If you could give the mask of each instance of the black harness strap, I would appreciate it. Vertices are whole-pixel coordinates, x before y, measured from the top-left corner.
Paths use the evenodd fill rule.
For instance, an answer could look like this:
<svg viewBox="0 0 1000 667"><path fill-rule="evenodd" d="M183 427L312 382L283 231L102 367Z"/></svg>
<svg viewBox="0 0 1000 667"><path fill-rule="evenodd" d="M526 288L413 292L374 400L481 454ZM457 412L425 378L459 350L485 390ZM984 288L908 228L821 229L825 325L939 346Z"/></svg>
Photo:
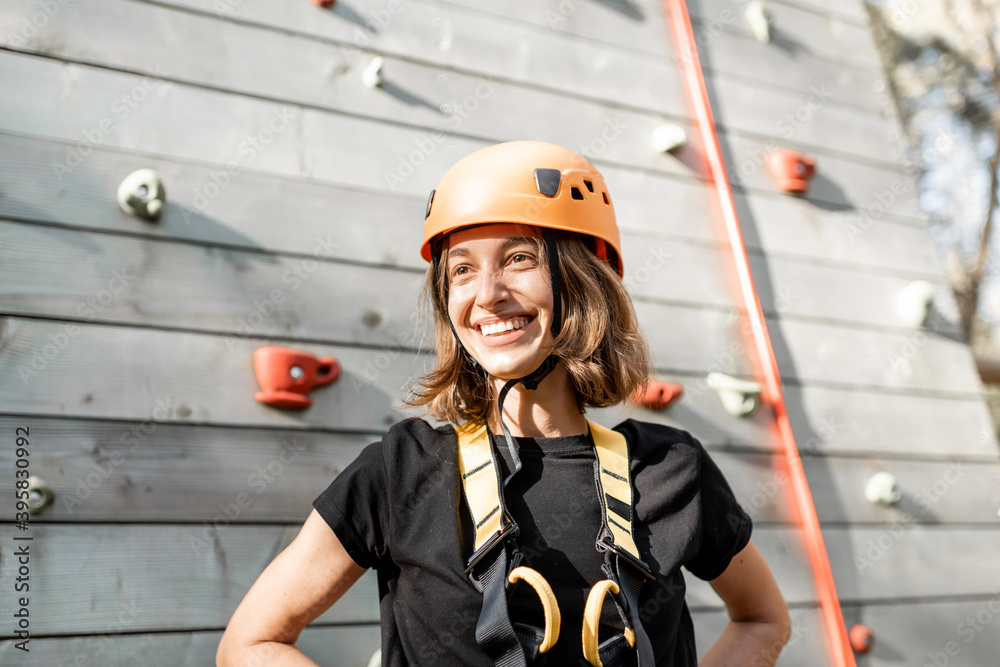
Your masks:
<svg viewBox="0 0 1000 667"><path fill-rule="evenodd" d="M476 628L476 641L497 667L527 667L528 663L524 650L509 617L507 605L507 577L509 573L509 545L505 542L494 549L494 553L489 557L490 562L480 581L483 589L484 599L482 610Z"/></svg>
<svg viewBox="0 0 1000 667"><path fill-rule="evenodd" d="M482 586L484 603L476 628L477 642L498 667L537 665L544 630L522 623L512 624L507 608L508 592L508 576L519 564L522 558L515 541L518 533L517 525L507 511L504 501L504 489L521 468L521 463L513 437L503 420L503 402L511 388L521 381L527 389L535 389L540 381L558 364L558 358L551 354L540 367L526 377L507 381L498 396L498 413L512 462L511 472L498 484L502 527L498 540L488 542L471 557L469 570L475 580ZM474 571L479 569L487 562L482 579L475 579ZM492 456L492 440L487 427L487 436Z"/></svg>
<svg viewBox="0 0 1000 667"><path fill-rule="evenodd" d="M603 569L608 576L619 585L620 594L613 597L620 613L626 616L626 625L632 628L635 636L634 653L625 641L617 642L609 639L604 650L599 649L602 664L608 667L617 664L636 664L640 667L653 667L655 660L651 643L639 616L639 598L643 584L647 577L638 569L630 563L622 564L623 560L620 556L609 551L606 555L606 563ZM621 635L613 639L625 639ZM630 650L623 651L623 645ZM629 662L617 662L625 659Z"/></svg>

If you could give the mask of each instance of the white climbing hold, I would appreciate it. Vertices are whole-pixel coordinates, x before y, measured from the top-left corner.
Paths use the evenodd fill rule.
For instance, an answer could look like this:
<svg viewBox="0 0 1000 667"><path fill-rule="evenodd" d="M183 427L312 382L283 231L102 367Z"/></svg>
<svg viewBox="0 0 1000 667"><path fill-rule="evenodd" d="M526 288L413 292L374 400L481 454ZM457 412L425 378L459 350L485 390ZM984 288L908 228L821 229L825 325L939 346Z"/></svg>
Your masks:
<svg viewBox="0 0 1000 667"><path fill-rule="evenodd" d="M28 510L30 514L36 514L42 511L53 499L55 494L51 486L41 478L32 474L27 481L27 500Z"/></svg>
<svg viewBox="0 0 1000 667"><path fill-rule="evenodd" d="M117 194L118 203L124 212L144 219L154 221L158 219L164 210L166 202L166 193L162 180L153 169L141 169L131 173L123 180L118 189Z"/></svg>
<svg viewBox="0 0 1000 667"><path fill-rule="evenodd" d="M760 0L753 0L748 5L745 11L745 17L748 25L755 38L761 43L767 44L770 40L770 26L773 21L773 16L765 3Z"/></svg>
<svg viewBox="0 0 1000 667"><path fill-rule="evenodd" d="M918 280L912 282L900 291L897 296L896 303L897 314L906 325L915 328L920 328L925 324L932 309L935 296L935 287L930 283L923 280Z"/></svg>
<svg viewBox="0 0 1000 667"><path fill-rule="evenodd" d="M384 59L377 55L371 62L365 70L362 76L362 79L365 85L371 88L375 88L381 86L383 82L383 77Z"/></svg>
<svg viewBox="0 0 1000 667"><path fill-rule="evenodd" d="M676 151L686 145L687 141L686 133L683 127L675 124L665 124L657 127L654 131L652 136L652 140L655 150L662 153L671 153Z"/></svg>
<svg viewBox="0 0 1000 667"><path fill-rule="evenodd" d="M725 409L733 416L742 417L752 414L761 403L761 387L759 383L752 381L738 379L718 372L713 372L708 375L707 380L708 386L716 391Z"/></svg>
<svg viewBox="0 0 1000 667"><path fill-rule="evenodd" d="M882 471L873 475L866 486L865 493L867 500L873 504L884 506L890 506L895 504L901 499L902 495L895 476L887 472Z"/></svg>

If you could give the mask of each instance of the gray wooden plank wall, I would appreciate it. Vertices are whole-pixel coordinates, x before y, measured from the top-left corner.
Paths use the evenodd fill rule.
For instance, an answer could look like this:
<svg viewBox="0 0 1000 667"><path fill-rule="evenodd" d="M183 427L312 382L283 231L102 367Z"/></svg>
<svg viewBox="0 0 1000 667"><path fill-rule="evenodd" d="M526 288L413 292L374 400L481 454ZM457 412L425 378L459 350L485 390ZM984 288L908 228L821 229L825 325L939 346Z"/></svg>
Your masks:
<svg viewBox="0 0 1000 667"><path fill-rule="evenodd" d="M412 1L342 0L331 10L265 0L79 0L63 3L10 0L0 10L0 90L0 139L0 421L5 432L28 423L38 444L32 469L55 487L58 500L34 521L41 544L35 664L55 664L102 649L104 664L206 664L231 612L260 570L294 535L313 498L361 448L406 414L396 410L408 384L434 362L426 321L414 307L424 265L416 254L426 193L453 161L482 146L519 137L555 141L586 154L605 172L623 231L628 284L654 350L659 377L686 385L685 401L661 414L622 405L593 413L605 425L631 416L690 429L710 448L757 525L755 535L793 608L796 633L779 664L826 664L816 598L767 415L729 418L704 383L707 372L751 373L727 276L729 262L660 2ZM741 0L698 0L690 8L755 277L848 623L865 622L876 630L877 648L860 665L916 664L955 640L962 652L951 664L986 664L1000 647L996 632L961 633L966 617L995 612L1000 468L994 431L909 174L899 158L896 119L877 92L882 76L861 2L774 1L774 41L759 45L743 24ZM251 351L271 342L336 356L345 368L341 381L315 392L313 409L287 414L255 404ZM346 663L363 665L378 642L376 592L369 579L304 633L302 645L320 660L338 651ZM171 203L157 224L121 214L113 196L124 174L149 166L163 174ZM820 166L808 195L797 199L778 194L761 166L761 155L780 145L812 153ZM895 316L895 297L913 279L932 282L937 297L929 331L913 331ZM691 580L689 594L702 650L721 631L725 614L707 585ZM905 496L895 508L874 507L863 498L866 480L883 469L897 475ZM692 143L679 157L654 154L649 135L664 121L685 126ZM386 58L386 86L368 90L359 76L375 54ZM296 455L258 494L250 480L285 450ZM222 508L250 488L253 500L236 518L219 519ZM125 603L144 608L127 627L109 631ZM10 562L0 557L0 580L9 585ZM3 470L13 465L11 450L1 448ZM0 499L9 507L13 489L2 485ZM21 657L3 640L0 655Z"/></svg>

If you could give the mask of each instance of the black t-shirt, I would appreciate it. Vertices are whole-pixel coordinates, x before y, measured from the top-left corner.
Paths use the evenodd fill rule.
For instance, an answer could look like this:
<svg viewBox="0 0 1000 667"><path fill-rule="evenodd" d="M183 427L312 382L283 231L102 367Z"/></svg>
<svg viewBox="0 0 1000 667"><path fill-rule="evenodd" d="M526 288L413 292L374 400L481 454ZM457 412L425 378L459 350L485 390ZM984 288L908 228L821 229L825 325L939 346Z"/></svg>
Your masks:
<svg viewBox="0 0 1000 667"><path fill-rule="evenodd" d="M369 445L313 503L357 564L378 571L384 665L492 665L474 641L483 596L463 573L474 539L469 512L461 493L457 461L457 438L451 425L433 428L424 420L411 418L394 425L379 442ZM659 665L684 667L697 665L694 631L684 598L685 587L680 565L706 581L719 576L750 539L751 521L736 500L724 478L701 444L686 431L629 419L614 428L629 441L631 474L635 491L635 543L657 577L643 586L639 612ZM584 603L591 585L605 578L600 569L604 557L594 547L601 519L594 477L594 454L589 434L549 438L516 438L523 467L506 488L505 501L520 528L518 543L527 564L542 573L555 591L562 615L561 635L546 664L554 666L586 664L581 657L581 622ZM510 604L511 619L543 625L541 605L531 587L523 584L516 588ZM607 599L602 615L602 640L623 627L612 601ZM493 436L502 469L510 466L502 436Z"/></svg>

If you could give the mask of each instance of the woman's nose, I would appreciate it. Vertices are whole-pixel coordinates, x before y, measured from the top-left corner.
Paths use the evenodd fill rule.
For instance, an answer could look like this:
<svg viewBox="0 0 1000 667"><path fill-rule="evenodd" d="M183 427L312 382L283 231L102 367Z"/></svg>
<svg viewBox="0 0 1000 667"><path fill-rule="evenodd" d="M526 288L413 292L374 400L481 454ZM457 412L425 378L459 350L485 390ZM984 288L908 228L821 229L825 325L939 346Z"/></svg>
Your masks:
<svg viewBox="0 0 1000 667"><path fill-rule="evenodd" d="M509 295L506 275L502 270L495 273L484 272L480 275L477 293L476 304L481 307L487 308L505 300Z"/></svg>

